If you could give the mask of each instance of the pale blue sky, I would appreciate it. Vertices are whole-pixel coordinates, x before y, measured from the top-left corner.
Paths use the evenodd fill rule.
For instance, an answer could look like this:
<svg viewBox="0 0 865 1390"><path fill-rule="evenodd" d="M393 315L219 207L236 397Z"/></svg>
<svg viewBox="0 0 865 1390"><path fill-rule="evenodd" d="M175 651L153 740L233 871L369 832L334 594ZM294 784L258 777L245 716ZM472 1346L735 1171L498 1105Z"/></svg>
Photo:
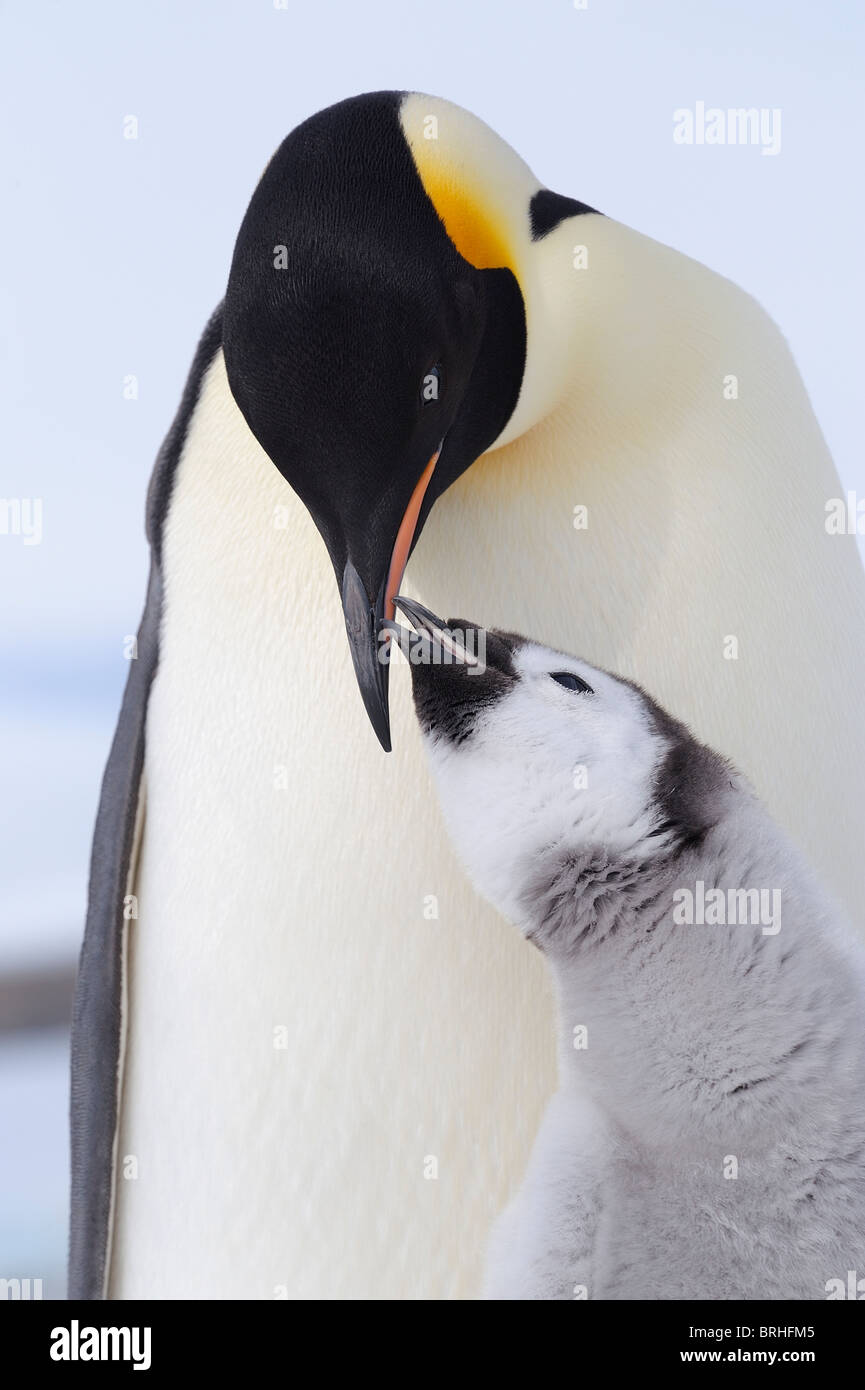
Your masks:
<svg viewBox="0 0 865 1390"><path fill-rule="evenodd" d="M284 10L267 0L39 0L6 0L0 11L0 130L6 198L0 229L2 456L0 496L43 498L43 540L37 547L0 534L0 721L4 795L0 804L0 966L25 956L70 955L81 932L90 830L101 771L126 670L121 639L137 627L146 576L143 498L154 455L174 412L199 332L223 291L233 240L250 193L272 150L291 127L316 109L356 91L395 87L431 91L472 108L514 145L544 182L704 261L746 287L769 309L790 340L845 484L865 495L862 447L863 195L862 10L848 1L764 0L589 0L585 11L566 0L287 0ZM781 108L782 144L775 158L756 148L682 147L672 141L674 109L706 105ZM139 401L124 401L121 385L129 372L139 378ZM141 123L138 141L123 140L123 118L133 113Z"/></svg>

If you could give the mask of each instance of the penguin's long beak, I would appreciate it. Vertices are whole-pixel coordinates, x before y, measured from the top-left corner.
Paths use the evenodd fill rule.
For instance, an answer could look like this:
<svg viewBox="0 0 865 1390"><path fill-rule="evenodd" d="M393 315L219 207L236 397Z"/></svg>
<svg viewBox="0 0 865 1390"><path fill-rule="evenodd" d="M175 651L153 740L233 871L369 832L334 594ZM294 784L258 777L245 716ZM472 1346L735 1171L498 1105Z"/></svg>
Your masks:
<svg viewBox="0 0 865 1390"><path fill-rule="evenodd" d="M416 532L421 508L442 448L443 440L429 460L414 489L398 529L385 577L374 604L370 603L364 583L351 560L346 561L342 583L342 601L348 639L356 677L368 716L385 752L391 751L388 684L390 651L388 626L395 618L394 599L398 591Z"/></svg>

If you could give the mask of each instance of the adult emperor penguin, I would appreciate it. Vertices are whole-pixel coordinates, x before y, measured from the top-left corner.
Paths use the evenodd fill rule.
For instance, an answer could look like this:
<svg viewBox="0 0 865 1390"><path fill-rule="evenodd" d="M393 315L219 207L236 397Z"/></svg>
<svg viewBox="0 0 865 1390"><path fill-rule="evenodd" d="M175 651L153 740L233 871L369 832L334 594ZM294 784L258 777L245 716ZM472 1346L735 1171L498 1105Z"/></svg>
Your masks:
<svg viewBox="0 0 865 1390"><path fill-rule="evenodd" d="M339 103L296 128L267 166L240 229L225 298L203 335L177 417L157 461L147 508L152 564L148 601L101 797L74 1025L71 1295L89 1297L465 1298L477 1292L487 1230L518 1181L555 1075L551 1001L541 966L466 886L448 847L423 760L406 671L394 669L390 703L375 638L415 541L405 585L438 612L473 612L641 680L709 743L731 755L842 900L862 896L865 582L853 539L826 534L825 507L840 485L784 339L753 300L715 273L572 199L549 192L505 143L467 111L430 96L379 92Z"/></svg>

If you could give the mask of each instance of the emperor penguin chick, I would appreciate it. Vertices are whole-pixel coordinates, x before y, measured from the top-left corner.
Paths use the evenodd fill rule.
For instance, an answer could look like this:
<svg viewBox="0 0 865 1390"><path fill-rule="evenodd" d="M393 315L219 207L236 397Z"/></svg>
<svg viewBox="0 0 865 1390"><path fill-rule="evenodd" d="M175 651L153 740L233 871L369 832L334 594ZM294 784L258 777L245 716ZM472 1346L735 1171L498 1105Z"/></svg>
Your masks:
<svg viewBox="0 0 865 1390"><path fill-rule="evenodd" d="M416 709L450 834L477 888L546 956L558 999L559 1087L545 1114L522 1185L494 1229L487 1258L484 1296L501 1299L826 1299L865 1258L865 952L796 849L774 824L742 776L633 684L518 636L451 620L447 626L412 601L403 603L428 651L410 651ZM460 641L476 654L473 664L452 655ZM807 796L807 749L801 792Z"/></svg>

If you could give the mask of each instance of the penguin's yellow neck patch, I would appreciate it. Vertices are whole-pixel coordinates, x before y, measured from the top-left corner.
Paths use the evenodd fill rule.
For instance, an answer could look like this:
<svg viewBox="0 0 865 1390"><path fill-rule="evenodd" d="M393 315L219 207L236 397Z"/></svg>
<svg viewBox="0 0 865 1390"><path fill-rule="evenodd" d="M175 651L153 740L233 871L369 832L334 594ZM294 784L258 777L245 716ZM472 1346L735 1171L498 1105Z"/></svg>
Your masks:
<svg viewBox="0 0 865 1390"><path fill-rule="evenodd" d="M508 268L516 273L515 260L506 227L484 203L480 193L467 188L457 172L440 161L417 161L418 170L425 189L445 227L449 237L460 254L477 269Z"/></svg>

